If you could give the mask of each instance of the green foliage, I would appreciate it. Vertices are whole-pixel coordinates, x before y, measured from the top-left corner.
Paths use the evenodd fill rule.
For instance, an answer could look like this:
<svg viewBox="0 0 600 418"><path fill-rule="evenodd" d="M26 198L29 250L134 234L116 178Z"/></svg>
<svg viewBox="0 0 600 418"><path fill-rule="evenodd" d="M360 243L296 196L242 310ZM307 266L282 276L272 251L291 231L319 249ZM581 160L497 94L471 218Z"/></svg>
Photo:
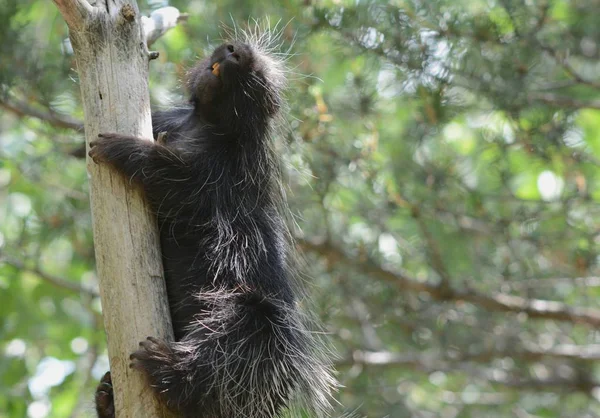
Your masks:
<svg viewBox="0 0 600 418"><path fill-rule="evenodd" d="M187 68L222 38L218 23L243 25L252 18L281 22L283 50L292 47L289 100L290 114L280 136L288 145L290 207L297 216L299 244L304 250L313 304L339 354L339 413L350 410L369 417L591 417L600 414L596 317L600 317L598 249L600 225L600 80L597 76L600 2L595 0L499 1L442 0L245 2L172 1L139 2L145 11L171 4L190 14L188 22L168 32L152 46L161 54L151 65L151 95L157 107L185 99L180 87ZM3 1L0 11L0 127L0 417L89 416L94 385L107 366L94 263L85 162L72 155L84 140L81 133L62 124L82 119L75 65L66 42L66 26L50 1Z"/></svg>

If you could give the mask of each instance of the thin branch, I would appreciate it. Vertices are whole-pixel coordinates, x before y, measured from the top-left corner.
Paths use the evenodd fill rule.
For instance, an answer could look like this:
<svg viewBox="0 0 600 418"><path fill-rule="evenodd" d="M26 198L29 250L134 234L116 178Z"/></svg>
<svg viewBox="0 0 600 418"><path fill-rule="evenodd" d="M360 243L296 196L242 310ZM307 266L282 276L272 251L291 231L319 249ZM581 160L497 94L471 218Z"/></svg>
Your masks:
<svg viewBox="0 0 600 418"><path fill-rule="evenodd" d="M365 344L366 347L372 350L376 350L380 349L384 346L377 333L377 331L369 319L369 313L363 301L358 298L349 296L350 301L350 305L356 320L360 326Z"/></svg>
<svg viewBox="0 0 600 418"><path fill-rule="evenodd" d="M384 351L357 351L352 352L350 356L342 359L335 362L336 367L341 367L359 365L380 367L401 366L404 368L408 368L427 371L434 367L437 370L447 370L448 366L442 360L438 355L425 354L421 353L396 353Z"/></svg>
<svg viewBox="0 0 600 418"><path fill-rule="evenodd" d="M528 279L507 283L503 283L503 286L507 285L511 288L517 290L524 290L546 288L561 285L571 286L584 289L587 288L600 287L600 276L589 276L587 277L559 277L537 278Z"/></svg>
<svg viewBox="0 0 600 418"><path fill-rule="evenodd" d="M538 45L546 52L551 55L558 64L562 66L565 71L572 77L572 79L578 83L587 85L600 90L600 83L589 80L584 77L575 70L573 66L569 63L567 58L562 56L557 50L538 41Z"/></svg>
<svg viewBox="0 0 600 418"><path fill-rule="evenodd" d="M360 272L391 284L404 291L423 292L429 294L434 300L453 302L467 302L489 311L500 312L523 313L532 318L555 320L581 324L594 327L600 327L600 310L592 308L572 307L561 302L536 299L530 299L501 293L497 293L488 295L467 287L459 289L448 286L441 286L427 282L420 281L410 276L406 272L398 271L393 272L382 267L369 260L358 260L347 255L341 250L326 243L317 244L306 240L299 240L299 245L302 249L319 254L327 258L332 262L343 262L346 266L351 267Z"/></svg>
<svg viewBox="0 0 600 418"><path fill-rule="evenodd" d="M565 79L567 80L562 80L551 82L538 86L535 87L535 90L540 91L556 90L561 89L567 88L575 86L579 84L577 81L569 79Z"/></svg>
<svg viewBox="0 0 600 418"><path fill-rule="evenodd" d="M433 209L434 213L443 219L449 220L448 218L452 219L455 224L460 228L467 231L480 234L490 234L493 229L493 227L490 222L482 218L478 218L458 213L456 213L444 208L437 207Z"/></svg>
<svg viewBox="0 0 600 418"><path fill-rule="evenodd" d="M178 9L169 5L168 7L159 8L151 13L149 17L143 16L142 19L142 23L147 45L151 45L168 31L178 25L179 23L187 21L189 15L185 13L180 13Z"/></svg>
<svg viewBox="0 0 600 418"><path fill-rule="evenodd" d="M600 361L600 344L596 344L581 346L570 344L562 344L549 349L543 349L528 342L525 349L524 349L515 355L524 360L535 361L544 358L551 358L568 360L587 361Z"/></svg>
<svg viewBox="0 0 600 418"><path fill-rule="evenodd" d="M483 294L471 289L454 290L452 294L448 295L446 300L463 301L471 303L490 311L505 312L524 313L533 318L548 319L563 321L586 325L596 327L600 327L600 310L592 308L572 307L564 303L560 302L536 299L529 299L517 296L499 293L492 295Z"/></svg>
<svg viewBox="0 0 600 418"><path fill-rule="evenodd" d="M520 30L513 12L513 8L511 6L511 2L510 2L506 0L500 0L500 3L508 16L511 22L512 28L513 26L513 31L515 35L517 38L521 38L521 35Z"/></svg>
<svg viewBox="0 0 600 418"><path fill-rule="evenodd" d="M595 109L600 109L600 101L596 100L588 101L584 101L565 96L558 95L550 93L531 93L528 97L530 102L539 101L550 105L560 107L564 107L578 109L586 108Z"/></svg>
<svg viewBox="0 0 600 418"><path fill-rule="evenodd" d="M528 347L511 350L491 350L473 354L462 354L456 355L449 353L422 353L397 353L385 351L355 351L348 357L335 362L337 366L351 366L357 364L368 366L379 366L383 367L394 366L402 366L422 364L431 366L435 364L443 368L449 367L446 363L463 363L467 362L486 363L498 358L511 358L523 361L536 362L545 359L555 359L581 361L600 361L600 344L581 346L570 344L564 344L548 349L542 349L529 342Z"/></svg>
<svg viewBox="0 0 600 418"><path fill-rule="evenodd" d="M42 110L21 101L13 99L0 98L0 107L20 117L33 117L46 122L55 127L63 129L70 129L82 132L83 130L83 125L82 121L73 118L66 115L62 115L50 109Z"/></svg>
<svg viewBox="0 0 600 418"><path fill-rule="evenodd" d="M568 377L550 376L546 378L533 379L512 375L505 370L495 369L482 369L481 366L474 367L467 362L455 361L449 361L434 354L410 353L370 352L354 351L351 356L336 363L336 367L353 366L358 365L376 367L399 367L425 373L430 373L438 371L443 371L449 373L465 373L474 378L480 378L489 383L499 384L513 388L536 390L542 390L557 389L579 391L590 393L594 388L598 387L599 383L579 375Z"/></svg>
<svg viewBox="0 0 600 418"><path fill-rule="evenodd" d="M502 374L489 371L485 379L488 382L502 385L521 390L534 391L574 391L589 394L600 385L597 381L582 379L577 376L573 378L554 377L534 379L532 378L527 378L507 376L502 376Z"/></svg>
<svg viewBox="0 0 600 418"><path fill-rule="evenodd" d="M411 210L413 218L415 219L424 238L426 243L429 256L433 267L440 277L442 281L441 285L445 287L450 285L450 276L444 262L438 245L434 238L431 234L423 218L419 209L416 205L411 204Z"/></svg>
<svg viewBox="0 0 600 418"><path fill-rule="evenodd" d="M546 359L577 361L596 361L600 360L600 345L596 344L581 346L570 344L562 344L549 349L543 349L536 345L525 341L524 347L508 350L491 350L473 354L459 354L456 359L462 361L485 363L497 358L511 358L529 362L537 362Z"/></svg>
<svg viewBox="0 0 600 418"><path fill-rule="evenodd" d="M509 393L482 392L478 392L476 398L467 401L463 400L464 392L455 392L443 390L439 401L445 403L443 404L458 406L463 408L468 407L472 408L474 405L487 406L499 406L512 404L512 397ZM535 418L531 416L527 418ZM516 417L520 418L524 417Z"/></svg>
<svg viewBox="0 0 600 418"><path fill-rule="evenodd" d="M31 273L54 286L59 288L78 293L82 293L92 297L99 297L99 293L95 290L84 287L78 283L70 281L43 271L37 267L33 268L27 267L24 262L13 257L3 254L0 258L0 263L5 263L21 271L26 271Z"/></svg>

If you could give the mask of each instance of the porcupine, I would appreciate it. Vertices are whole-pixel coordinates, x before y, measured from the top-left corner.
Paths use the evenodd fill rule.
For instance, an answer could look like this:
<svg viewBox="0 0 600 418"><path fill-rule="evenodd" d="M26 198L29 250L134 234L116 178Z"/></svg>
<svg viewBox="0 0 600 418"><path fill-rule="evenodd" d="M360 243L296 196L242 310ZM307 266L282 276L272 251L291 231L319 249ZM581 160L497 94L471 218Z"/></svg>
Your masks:
<svg viewBox="0 0 600 418"><path fill-rule="evenodd" d="M315 416L325 415L334 384L328 360L323 355L298 305L301 292L296 279L293 242L285 221L285 196L281 184L280 159L273 146L273 124L284 103L285 59L272 51L272 33L248 31L215 49L211 56L199 62L187 73L187 88L190 94L189 104L152 114L154 142L117 134L101 134L90 145L90 156L97 163L110 165L133 183L141 186L158 219L165 276L176 342L168 342L148 337L132 355L132 367L144 372L155 392L170 409L185 417L216 418L236 417L265 418L277 417L298 401ZM98 417L114 417L109 373L97 388L96 401Z"/></svg>

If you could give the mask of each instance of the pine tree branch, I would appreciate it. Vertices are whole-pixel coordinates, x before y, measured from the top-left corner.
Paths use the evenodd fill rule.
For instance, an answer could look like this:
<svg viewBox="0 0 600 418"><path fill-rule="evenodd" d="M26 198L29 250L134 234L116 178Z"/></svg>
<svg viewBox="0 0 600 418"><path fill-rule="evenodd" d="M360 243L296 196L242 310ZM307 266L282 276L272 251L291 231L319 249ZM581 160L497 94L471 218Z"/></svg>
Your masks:
<svg viewBox="0 0 600 418"><path fill-rule="evenodd" d="M573 376L563 377L552 374L545 378L532 378L517 376L502 369L490 368L482 368L478 365L474 366L470 363L487 361L493 358L507 357L518 358L522 360L535 361L546 355L552 357L552 353L509 352L505 353L495 352L452 360L441 357L439 353L403 353L356 351L348 357L337 362L335 367L348 367L357 366L390 368L395 367L429 374L434 372L463 373L475 379L482 379L489 383L502 385L507 387L537 391L548 391L565 390L589 393L600 385L600 383L593 380L584 374L573 373ZM597 361L596 358L582 358L584 360ZM598 356L598 348L594 347L594 350Z"/></svg>
<svg viewBox="0 0 600 418"><path fill-rule="evenodd" d="M578 83L587 85L596 89L600 89L600 83L590 80L584 77L576 71L574 67L570 64L566 56L562 56L559 51L551 47L540 42L537 44L546 52L553 57L553 58L565 71L572 79Z"/></svg>
<svg viewBox="0 0 600 418"><path fill-rule="evenodd" d="M551 93L530 93L528 97L530 102L536 102L534 101L542 102L546 104L558 107L565 108L581 109L585 108L596 109L600 109L600 101L597 100L585 101L566 96L559 95Z"/></svg>
<svg viewBox="0 0 600 418"><path fill-rule="evenodd" d="M427 251L433 267L440 277L442 281L440 285L445 287L450 285L450 276L444 262L441 252L437 243L428 228L425 221L422 216L418 206L410 203L412 216L416 220L417 224L426 243Z"/></svg>
<svg viewBox="0 0 600 418"><path fill-rule="evenodd" d="M20 117L32 117L44 121L57 128L66 129L70 129L81 132L83 131L83 125L82 121L76 119L56 112L51 109L39 109L24 102L16 99L0 98L0 107Z"/></svg>
<svg viewBox="0 0 600 418"><path fill-rule="evenodd" d="M429 294L434 300L453 302L468 302L478 307L492 312L523 313L532 318L563 321L595 327L600 327L600 310L592 308L572 307L561 302L528 298L500 293L486 294L467 287L460 289L449 286L439 286L435 284L420 281L410 276L405 272L397 271L393 272L384 268L369 260L358 260L347 255L341 250L327 243L318 244L301 239L298 243L303 250L317 253L333 262L340 262L362 273L389 283L404 291L423 292Z"/></svg>
<svg viewBox="0 0 600 418"><path fill-rule="evenodd" d="M437 363L444 364L471 362L480 363L486 363L498 358L511 358L522 361L535 362L545 359L552 359L578 361L600 361L600 344L581 346L570 344L562 344L550 349L542 349L529 343L527 348L522 348L511 350L492 350L471 354L432 353L398 353L386 351L355 351L349 356L336 362L336 366L351 366L355 364L370 366L399 366L424 364L431 366ZM446 365L441 368L450 367Z"/></svg>
<svg viewBox="0 0 600 418"><path fill-rule="evenodd" d="M2 254L0 257L0 263L4 263L13 267L20 271L28 272L33 274L44 281L56 287L81 294L86 294L92 297L98 297L99 293L92 289L84 287L80 284L45 272L38 267L29 268L25 262L14 257L12 257Z"/></svg>
<svg viewBox="0 0 600 418"><path fill-rule="evenodd" d="M537 278L533 278L517 281L519 282L504 283L513 289L522 291L527 290L553 287L559 285L566 285L584 289L585 288L600 287L600 276L587 276L585 277L557 277Z"/></svg>

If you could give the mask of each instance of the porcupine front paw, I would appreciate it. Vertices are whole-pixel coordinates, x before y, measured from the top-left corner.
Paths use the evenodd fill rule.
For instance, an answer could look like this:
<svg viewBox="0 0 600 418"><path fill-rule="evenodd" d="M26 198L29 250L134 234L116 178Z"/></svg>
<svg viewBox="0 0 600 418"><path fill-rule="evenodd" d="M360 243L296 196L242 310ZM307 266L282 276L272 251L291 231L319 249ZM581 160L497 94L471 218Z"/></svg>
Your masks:
<svg viewBox="0 0 600 418"><path fill-rule="evenodd" d="M90 150L88 154L96 164L98 164L109 161L111 152L123 139L123 135L115 133L102 133L98 135L97 139L90 142Z"/></svg>

